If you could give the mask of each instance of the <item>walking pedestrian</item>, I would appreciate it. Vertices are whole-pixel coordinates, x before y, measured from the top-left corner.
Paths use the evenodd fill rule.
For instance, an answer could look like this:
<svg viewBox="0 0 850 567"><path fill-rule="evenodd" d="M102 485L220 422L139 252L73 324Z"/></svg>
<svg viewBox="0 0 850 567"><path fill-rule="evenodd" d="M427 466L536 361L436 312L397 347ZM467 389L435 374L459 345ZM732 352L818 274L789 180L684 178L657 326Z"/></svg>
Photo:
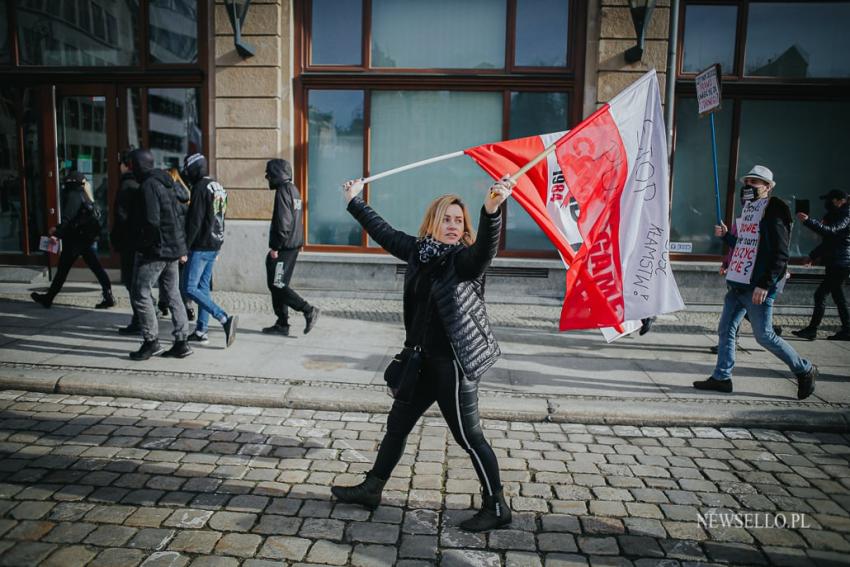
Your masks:
<svg viewBox="0 0 850 567"><path fill-rule="evenodd" d="M131 295L131 299L138 315L144 342L138 350L129 355L134 360L146 360L157 354L180 358L193 354L187 343L188 323L184 304L179 293L178 263L187 259L186 240L184 226L177 195L183 188L174 186L171 177L165 171L154 168L154 159L150 150L141 149L132 152L132 170L141 187L144 206L143 222L139 250L139 261ZM158 320L150 289L158 279L160 283L160 293L166 297L171 313L173 328L174 343L171 349L164 351L158 340ZM182 195L183 200L188 200L188 195Z"/></svg>
<svg viewBox="0 0 850 567"><path fill-rule="evenodd" d="M140 186L136 180L131 169L131 158L134 147L123 150L119 157L119 167L121 175L119 189L115 199L115 206L112 231L110 236L113 247L120 255L120 266L121 282L129 293L132 289L132 284L137 262L136 255L139 243L143 202ZM132 316L130 323L126 326L118 329L119 333L125 335L134 335L139 334L141 329L136 311L131 302Z"/></svg>
<svg viewBox="0 0 850 567"><path fill-rule="evenodd" d="M822 239L821 243L809 253L807 265L818 263L825 266L825 275L814 294L814 309L808 327L791 332L796 336L810 340L817 339L817 330L822 321L825 311L826 296L830 294L835 302L842 328L834 335L828 336L828 340L850 341L850 315L843 287L850 274L850 206L846 192L835 189L820 197L825 201L826 214L822 220L813 219L803 212L796 214L806 227L818 234Z"/></svg>
<svg viewBox="0 0 850 567"><path fill-rule="evenodd" d="M721 238L734 249L727 273L727 290L718 330L718 355L715 367L709 379L693 382L694 388L730 393L733 388L731 377L735 362L735 338L744 315L748 315L756 340L760 345L783 361L796 376L798 387L797 396L801 401L813 393L818 372L817 367L802 357L786 342L774 332L772 324L773 305L778 286L785 277L789 255L790 228L792 220L790 210L785 202L771 195L775 183L772 171L765 166L757 165L741 181L752 188L755 198L744 206L741 216L737 221L737 236L733 236L723 222L715 226L715 235Z"/></svg>
<svg viewBox="0 0 850 567"><path fill-rule="evenodd" d="M300 249L304 242L302 201L300 191L292 182L292 167L288 161L281 159L273 159L267 162L265 177L268 181L269 188L276 192L269 236L269 249L266 260L267 286L271 294L274 312L277 318L274 324L262 329L263 333L289 336L288 307L300 312L305 316L304 334L309 333L315 325L319 314L319 308L311 305L289 286Z"/></svg>
<svg viewBox="0 0 850 567"><path fill-rule="evenodd" d="M478 380L496 361L501 353L490 328L483 296L485 270L497 252L502 222L501 205L510 194L512 183L504 179L491 186L481 212L477 239L467 208L457 195L445 195L434 200L427 209L417 237L395 230L358 196L364 186L362 180L350 181L344 185L348 211L385 250L406 263L403 305L407 359L421 359L420 374L405 377L400 387L390 384L395 398L374 465L361 484L351 487L332 486L332 494L341 501L375 507L380 503L383 488L403 453L407 436L424 412L436 401L456 441L469 455L482 487L484 505L474 516L460 524L461 529L475 532L493 529L511 523L511 512L504 497L496 455L484 437L478 413Z"/></svg>
<svg viewBox="0 0 850 567"><path fill-rule="evenodd" d="M225 334L225 347L231 346L235 340L238 317L227 314L221 307L214 302L210 292L210 286L214 265L224 240L225 228L225 216L227 205L227 193L220 183L208 175L206 158L201 154L197 153L186 157L182 173L183 178L191 185L191 197L187 219L187 233L188 261L185 266L185 282L183 288L186 296L198 305L198 315L195 330L188 336L188 340L203 343L208 343L208 322L211 315L222 324Z"/></svg>
<svg viewBox="0 0 850 567"><path fill-rule="evenodd" d="M62 182L62 222L48 231L52 240L62 239L62 249L56 274L46 294L32 292L31 298L46 308L50 308L55 298L61 290L76 259L81 257L97 279L102 289L102 300L94 307L98 309L112 308L115 304L110 281L97 256L97 242L101 228L99 211L94 203L88 181L82 173L73 171Z"/></svg>
<svg viewBox="0 0 850 567"><path fill-rule="evenodd" d="M179 205L179 211L183 221L184 230L186 225L190 201L191 191L182 177L179 169L175 167L171 167L167 171L172 179ZM186 295L185 291L186 263L180 262L178 266L180 295L186 310L188 320L192 322L195 318L195 311L193 307L192 300ZM160 294L157 304L157 308L163 317L167 318L169 314L168 304L164 297Z"/></svg>

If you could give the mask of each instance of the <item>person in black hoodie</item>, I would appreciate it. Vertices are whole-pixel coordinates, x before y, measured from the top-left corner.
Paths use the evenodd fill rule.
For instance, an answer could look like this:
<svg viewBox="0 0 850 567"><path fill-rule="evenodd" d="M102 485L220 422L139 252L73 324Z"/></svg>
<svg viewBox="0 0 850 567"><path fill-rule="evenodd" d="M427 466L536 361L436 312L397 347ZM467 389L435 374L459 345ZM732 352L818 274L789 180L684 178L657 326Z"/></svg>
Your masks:
<svg viewBox="0 0 850 567"><path fill-rule="evenodd" d="M738 329L745 315L749 317L755 339L765 349L784 362L797 378L797 398L803 400L814 392L818 370L816 366L802 357L785 341L775 333L772 323L773 304L780 284L785 278L789 256L790 229L793 220L788 205L781 199L770 196L775 184L772 171L765 166L757 165L740 180L752 191L755 198L747 204L740 220L737 235L732 235L724 223L715 226L715 235L722 238L730 247L735 248L727 273L727 291L718 328L718 353L715 367L709 379L693 382L694 389L732 393L732 374L735 364L735 342ZM753 261L735 252L750 253L755 245ZM757 211L763 211L759 219ZM745 214L753 218L744 219Z"/></svg>
<svg viewBox="0 0 850 567"><path fill-rule="evenodd" d="M94 205L92 197L87 190L87 180L82 173L73 171L63 181L62 222L48 231L52 240L62 239L62 248L57 271L48 291L44 294L33 292L30 297L45 308L50 308L56 296L60 291L76 259L82 257L87 266L94 274L102 288L102 301L94 306L98 309L110 308L115 305L110 281L97 256L97 235L93 236L81 228L87 215L92 215Z"/></svg>
<svg viewBox="0 0 850 567"><path fill-rule="evenodd" d="M482 508L472 517L460 523L460 529L477 532L498 528L511 522L511 512L504 498L496 455L484 437L478 414L478 380L497 360L500 350L491 330L484 301L484 273L498 249L502 218L500 206L510 194L513 183L505 178L491 186L482 208L477 239L466 207L457 195L445 195L434 200L427 210L417 237L394 229L358 196L363 187L362 179L344 184L348 212L362 225L372 239L392 255L406 263L403 302L406 358L422 360L413 386L403 378L398 386L387 380L395 401L388 417L386 432L381 442L375 463L361 484L351 487L333 486L331 492L338 500L374 508L380 503L383 488L403 453L408 435L424 412L436 401L455 440L469 455L482 487Z"/></svg>
<svg viewBox="0 0 850 567"><path fill-rule="evenodd" d="M121 175L119 188L115 201L115 208L111 241L116 251L120 252L120 263L121 282L131 293L136 261L136 254L139 241L143 202L139 183L135 178L131 169L131 158L134 148L129 148L120 153L119 164ZM138 334L141 330L138 319L138 315L133 307L133 316L128 326L119 328L118 333L128 335Z"/></svg>
<svg viewBox="0 0 850 567"><path fill-rule="evenodd" d="M188 211L186 229L187 235L188 261L185 267L184 293L198 305L198 315L195 330L189 335L188 340L203 343L208 342L207 329L210 314L221 323L225 332L225 344L228 348L236 338L237 317L228 315L223 309L214 302L210 292L210 286L214 264L224 240L225 216L227 205L227 194L223 186L208 175L206 158L201 154L197 153L185 158L181 175L191 186L191 199Z"/></svg>
<svg viewBox="0 0 850 567"><path fill-rule="evenodd" d="M141 192L144 205L139 246L139 261L130 298L138 315L144 341L139 350L129 354L133 360L146 360L157 354L181 358L193 353L187 343L188 323L185 307L180 295L178 262L186 260L187 251L184 224L176 191L186 191L173 185L173 181L167 172L154 168L154 158L149 150L139 149L132 153L132 168L135 178L141 185ZM151 288L158 279L160 284L160 294L166 295L172 318L175 343L170 350L164 351L158 340L158 322L154 303L151 296ZM184 195L184 200L188 200L188 195Z"/></svg>
<svg viewBox="0 0 850 567"><path fill-rule="evenodd" d="M269 236L269 250L266 258L267 286L271 294L274 312L277 317L275 324L262 330L266 334L289 335L288 307L304 314L306 323L304 333L308 334L314 326L319 314L319 308L312 306L290 287L290 282L300 248L303 244L303 220L302 201L300 191L292 182L292 167L288 161L281 159L272 159L267 163L265 176L269 184L269 188L276 192Z"/></svg>
<svg viewBox="0 0 850 567"><path fill-rule="evenodd" d="M826 295L831 294L837 308L841 324L841 328L836 334L829 336L828 340L850 341L850 314L843 287L850 273L850 206L847 193L840 190L832 190L821 197L825 202L827 212L822 221L811 218L802 212L797 215L804 225L822 237L822 242L809 253L808 265L819 263L825 266L825 277L814 293L814 310L808 327L791 332L796 336L810 340L817 339L817 330L825 313Z"/></svg>

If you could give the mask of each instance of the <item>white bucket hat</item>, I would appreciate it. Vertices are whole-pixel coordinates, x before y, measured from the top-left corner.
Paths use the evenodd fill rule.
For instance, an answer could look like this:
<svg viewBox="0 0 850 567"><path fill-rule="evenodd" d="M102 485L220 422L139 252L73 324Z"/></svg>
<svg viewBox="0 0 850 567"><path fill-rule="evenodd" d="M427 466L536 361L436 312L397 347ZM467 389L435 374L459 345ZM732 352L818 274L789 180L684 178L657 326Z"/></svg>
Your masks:
<svg viewBox="0 0 850 567"><path fill-rule="evenodd" d="M773 177L773 172L767 167L760 165L755 165L747 174L740 178L742 184L746 178L754 178L762 180L768 183L771 190L776 184Z"/></svg>

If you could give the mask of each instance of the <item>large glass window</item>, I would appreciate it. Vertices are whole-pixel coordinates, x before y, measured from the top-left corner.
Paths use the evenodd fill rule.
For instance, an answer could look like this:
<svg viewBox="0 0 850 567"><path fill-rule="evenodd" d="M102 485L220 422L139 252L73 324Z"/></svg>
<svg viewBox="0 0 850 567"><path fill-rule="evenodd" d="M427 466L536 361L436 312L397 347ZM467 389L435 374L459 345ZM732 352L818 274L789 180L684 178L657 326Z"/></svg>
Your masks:
<svg viewBox="0 0 850 567"><path fill-rule="evenodd" d="M75 11L67 2L64 10L52 4L46 8L43 3L18 2L16 6L17 23L21 65L46 66L78 65L87 66L127 66L139 64L139 58L135 31L138 19L138 0L124 0L98 3L91 0L77 0Z"/></svg>
<svg viewBox="0 0 850 567"><path fill-rule="evenodd" d="M308 107L309 111L309 203L308 242L315 244L348 245L359 246L361 242L361 228L345 210L339 184L348 179L359 177L363 174L364 110L364 91L330 91L314 90L309 93Z"/></svg>
<svg viewBox="0 0 850 567"><path fill-rule="evenodd" d="M847 186L836 172L842 171L847 159L846 133L836 124L850 124L850 101L769 101L754 100L742 102L740 149L737 169L739 176L756 164L765 165L772 170L777 184L772 194L787 201L793 212L795 199L809 199L812 217L821 217L825 211L819 196L835 188L843 189ZM800 223L795 223L791 240L791 256L806 256L820 239Z"/></svg>
<svg viewBox="0 0 850 567"><path fill-rule="evenodd" d="M20 253L24 250L21 202L21 184L18 166L19 160L18 133L16 112L17 104L18 89L0 88L0 253Z"/></svg>
<svg viewBox="0 0 850 567"><path fill-rule="evenodd" d="M311 62L315 65L360 65L362 61L361 43L362 39L362 2L358 0L348 0L342 3L335 0L313 0L311 6L312 11L311 24Z"/></svg>
<svg viewBox="0 0 850 567"><path fill-rule="evenodd" d="M843 2L750 3L747 24L745 74L757 76L788 77L850 77L850 60L845 56L850 50L850 36L847 32L847 24L850 20L850 3Z"/></svg>
<svg viewBox="0 0 850 567"><path fill-rule="evenodd" d="M509 139L514 139L551 132L565 131L568 127L568 97L567 93L513 92L511 96ZM507 217L507 226L505 248L517 250L555 250L549 240L524 209L512 200L508 202Z"/></svg>
<svg viewBox="0 0 850 567"><path fill-rule="evenodd" d="M203 151L202 142L200 104L201 93L199 88L149 88L147 92L148 130L148 147L154 155L156 166L164 168L179 167L187 154Z"/></svg>
<svg viewBox="0 0 850 567"><path fill-rule="evenodd" d="M9 33L9 26L7 16L8 12L7 0L0 0L0 65L7 65L11 63L11 57Z"/></svg>
<svg viewBox="0 0 850 567"><path fill-rule="evenodd" d="M735 43L738 7L733 5L687 5L684 18L685 34L683 52L682 73L697 73L718 62L724 75L734 73Z"/></svg>
<svg viewBox="0 0 850 567"><path fill-rule="evenodd" d="M149 0L149 50L151 63L193 63L197 61L198 55L198 9L197 0Z"/></svg>
<svg viewBox="0 0 850 567"><path fill-rule="evenodd" d="M698 117L696 98L683 98L676 101L676 118L677 134L675 160L673 171L672 219L670 242L691 245L691 252L701 254L722 254L722 241L713 235L713 227L716 223L716 204L709 117ZM725 211L731 137L732 113L730 103L714 116L717 136L718 168L722 211Z"/></svg>
<svg viewBox="0 0 850 567"><path fill-rule="evenodd" d="M404 68L448 68L501 69L505 67L505 40L506 0L432 0L425 2L418 0L372 0L371 57L373 67Z"/></svg>
<svg viewBox="0 0 850 567"><path fill-rule="evenodd" d="M407 91L374 91L372 95L371 118L371 158L370 171L376 173L401 165L499 139L502 131L502 93L490 92ZM382 179L371 184L369 201L394 227L412 234L417 234L426 206L436 197L450 193L459 195L466 202L475 223L487 189L492 181L486 173L469 158L460 157Z"/></svg>
<svg viewBox="0 0 850 567"><path fill-rule="evenodd" d="M38 103L36 90L28 88L23 91L22 127L24 154L24 166L23 175L26 183L27 219L30 253L38 246L40 236L46 234L45 217L45 193L42 189L41 156L39 133L41 120L41 109Z"/></svg>
<svg viewBox="0 0 850 567"><path fill-rule="evenodd" d="M567 48L569 41L568 33L569 27L568 23L570 2L562 0L518 0L516 4L516 22L515 65L520 66L545 67L565 67L567 63Z"/></svg>

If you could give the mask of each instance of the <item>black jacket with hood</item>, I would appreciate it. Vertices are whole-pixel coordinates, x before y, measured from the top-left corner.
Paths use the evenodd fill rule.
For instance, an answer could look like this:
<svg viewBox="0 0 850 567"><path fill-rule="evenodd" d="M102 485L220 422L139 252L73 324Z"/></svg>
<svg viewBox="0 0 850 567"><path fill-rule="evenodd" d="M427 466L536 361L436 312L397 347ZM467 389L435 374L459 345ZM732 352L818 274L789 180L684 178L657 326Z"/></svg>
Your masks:
<svg viewBox="0 0 850 567"><path fill-rule="evenodd" d="M817 219L809 218L804 222L805 226L812 230L822 237L822 242L808 254L813 261L825 266L836 268L850 268L850 203L845 203L841 208L836 208L829 202L827 206L828 210L822 221Z"/></svg>
<svg viewBox="0 0 850 567"><path fill-rule="evenodd" d="M432 302L445 331L456 359L466 377L474 381L479 379L497 360L501 353L491 329L484 301L484 273L497 252L502 219L500 211L490 216L482 207L477 240L471 247L459 246L452 252L446 254L430 272ZM405 329L409 332L415 318L415 312L423 306L412 300L415 294L411 292L422 268L418 253L418 238L394 229L358 196L349 202L348 211L380 246L394 256L407 263L404 286L404 302L403 306Z"/></svg>
<svg viewBox="0 0 850 567"><path fill-rule="evenodd" d="M139 183L131 171L122 174L119 188L115 202L115 210L111 235L111 243L120 253L133 253L137 248L141 231L144 204Z"/></svg>
<svg viewBox="0 0 850 567"><path fill-rule="evenodd" d="M789 250L791 225L793 221L789 206L781 198L771 196L759 225L759 244L749 286L733 282L729 282L736 287L757 287L768 290L777 284L785 276L790 255ZM734 247L737 242L737 236L727 232L723 239L730 247Z"/></svg>
<svg viewBox="0 0 850 567"><path fill-rule="evenodd" d="M186 158L186 164L182 172L182 176L191 187L191 201L189 206L186 224L186 242L189 250L204 251L219 251L224 241L225 223L225 216L227 204L227 194L223 186L215 180L208 176L207 162L204 156L200 154L195 154Z"/></svg>
<svg viewBox="0 0 850 567"><path fill-rule="evenodd" d="M143 211L139 250L146 260L175 260L187 254L185 227L180 201L187 202L190 196L185 188L175 183L167 172L153 167L154 160L152 154L146 150L137 150L133 152L132 165L134 176L141 185L141 190L144 207Z"/></svg>
<svg viewBox="0 0 850 567"><path fill-rule="evenodd" d="M301 194L297 187L292 183L292 167L288 161L281 159L272 159L266 165L266 176L271 190L276 192L269 236L269 250L288 250L297 249L304 245L303 226L303 215Z"/></svg>
<svg viewBox="0 0 850 567"><path fill-rule="evenodd" d="M82 184L82 176L78 175L80 182L69 178L78 174L73 174L63 183L62 190L62 222L56 226L55 234L59 238L81 244L86 244L80 240L80 238L75 230L77 217L85 204L91 202Z"/></svg>

